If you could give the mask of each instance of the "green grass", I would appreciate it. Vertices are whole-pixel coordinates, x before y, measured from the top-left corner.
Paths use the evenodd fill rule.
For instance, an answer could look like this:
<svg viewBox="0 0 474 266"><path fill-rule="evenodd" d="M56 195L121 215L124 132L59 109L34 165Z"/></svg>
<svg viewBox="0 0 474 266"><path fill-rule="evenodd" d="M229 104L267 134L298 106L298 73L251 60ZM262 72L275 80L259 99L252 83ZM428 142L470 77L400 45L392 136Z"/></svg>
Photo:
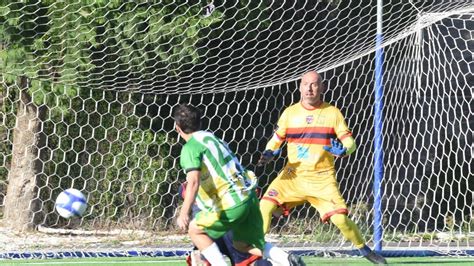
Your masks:
<svg viewBox="0 0 474 266"><path fill-rule="evenodd" d="M73 266L94 266L98 265L131 266L145 265L174 266L182 266L186 265L183 257L174 257L168 258L158 257L156 258L102 258L80 259L62 259L28 260L0 260L0 265L5 266L10 266L28 265L30 266L37 265L60 266L58 265ZM390 265L407 265L411 266L420 265L440 265L444 266L457 265L474 265L474 257L460 257L456 258L444 257L403 257L401 258L389 258L387 259ZM309 257L304 257L305 262L309 265L373 265L364 259L360 258L331 258Z"/></svg>

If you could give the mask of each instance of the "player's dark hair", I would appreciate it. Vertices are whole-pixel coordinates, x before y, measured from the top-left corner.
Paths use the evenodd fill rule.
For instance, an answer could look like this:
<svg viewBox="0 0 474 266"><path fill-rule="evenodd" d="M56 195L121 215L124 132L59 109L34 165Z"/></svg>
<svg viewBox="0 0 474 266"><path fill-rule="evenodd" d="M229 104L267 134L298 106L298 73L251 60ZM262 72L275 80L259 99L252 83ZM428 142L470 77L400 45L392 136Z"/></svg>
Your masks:
<svg viewBox="0 0 474 266"><path fill-rule="evenodd" d="M194 132L200 130L201 126L201 113L198 108L188 104L180 104L173 109L173 118L176 123L181 129L184 133L189 134Z"/></svg>

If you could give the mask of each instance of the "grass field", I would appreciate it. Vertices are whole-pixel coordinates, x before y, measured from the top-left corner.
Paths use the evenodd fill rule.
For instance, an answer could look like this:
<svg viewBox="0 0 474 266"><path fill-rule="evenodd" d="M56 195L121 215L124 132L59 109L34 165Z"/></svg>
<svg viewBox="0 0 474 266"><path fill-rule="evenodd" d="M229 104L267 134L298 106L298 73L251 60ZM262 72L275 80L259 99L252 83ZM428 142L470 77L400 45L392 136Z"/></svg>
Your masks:
<svg viewBox="0 0 474 266"><path fill-rule="evenodd" d="M74 266L113 265L120 266L129 265L133 266L144 265L174 266L187 265L182 257L175 257L167 258L157 257L155 258L102 258L80 259L59 259L37 260L0 260L0 265L5 266L34 265L46 265L57 266L61 265ZM474 265L474 258L470 257L461 257L457 258L443 257L403 257L399 258L388 258L389 265L408 265L412 266L417 265L440 265L444 266L457 265ZM303 257L307 265L373 265L364 259L360 258L330 258L308 257Z"/></svg>

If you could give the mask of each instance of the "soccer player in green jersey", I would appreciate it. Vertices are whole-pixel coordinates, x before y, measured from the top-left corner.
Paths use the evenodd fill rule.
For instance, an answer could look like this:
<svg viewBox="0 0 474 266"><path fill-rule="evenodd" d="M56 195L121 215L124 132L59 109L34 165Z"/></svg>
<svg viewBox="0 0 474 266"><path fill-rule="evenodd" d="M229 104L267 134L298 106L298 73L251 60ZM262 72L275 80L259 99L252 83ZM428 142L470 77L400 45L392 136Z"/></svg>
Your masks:
<svg viewBox="0 0 474 266"><path fill-rule="evenodd" d="M224 258L217 245L212 239L218 239L232 229L233 234L234 246L237 250L268 258L283 265L305 265L299 256L290 255L282 250L264 241L263 222L258 201L255 191L256 179L253 173L243 168L238 159L230 150L227 144L209 132L200 130L201 118L199 110L191 105L181 105L176 107L173 112L177 132L186 142L181 151L180 163L186 174L187 186L182 207L177 220L177 224L181 229L186 230L194 244L212 265L226 265ZM201 211L196 214L193 220L189 219L194 202Z"/></svg>

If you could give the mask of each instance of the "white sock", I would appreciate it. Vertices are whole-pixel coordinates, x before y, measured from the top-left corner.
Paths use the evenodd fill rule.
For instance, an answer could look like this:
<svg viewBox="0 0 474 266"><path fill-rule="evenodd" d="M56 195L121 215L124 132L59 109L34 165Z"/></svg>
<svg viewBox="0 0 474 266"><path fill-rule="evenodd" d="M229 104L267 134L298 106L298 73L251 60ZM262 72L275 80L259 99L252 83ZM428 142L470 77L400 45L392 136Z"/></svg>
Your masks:
<svg viewBox="0 0 474 266"><path fill-rule="evenodd" d="M277 262L281 265L289 266L288 256L289 254L280 248L276 247L271 244L267 242L265 244L263 253L264 257L273 261Z"/></svg>
<svg viewBox="0 0 474 266"><path fill-rule="evenodd" d="M214 243L202 251L201 252L201 253L211 265L216 266L227 266L227 264L225 261L223 256L218 247L216 243Z"/></svg>

